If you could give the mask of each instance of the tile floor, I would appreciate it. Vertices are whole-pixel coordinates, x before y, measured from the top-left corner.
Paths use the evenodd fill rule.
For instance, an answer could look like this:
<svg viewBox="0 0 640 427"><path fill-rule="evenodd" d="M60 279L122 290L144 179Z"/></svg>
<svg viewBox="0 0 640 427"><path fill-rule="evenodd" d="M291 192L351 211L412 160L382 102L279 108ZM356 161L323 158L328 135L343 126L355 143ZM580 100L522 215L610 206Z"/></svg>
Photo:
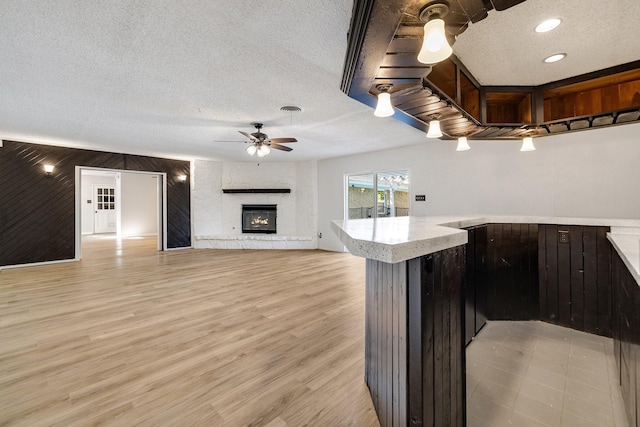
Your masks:
<svg viewBox="0 0 640 427"><path fill-rule="evenodd" d="M467 427L536 426L569 427L628 427L617 377L612 339L597 336L542 322L512 322L490 321L467 348Z"/></svg>

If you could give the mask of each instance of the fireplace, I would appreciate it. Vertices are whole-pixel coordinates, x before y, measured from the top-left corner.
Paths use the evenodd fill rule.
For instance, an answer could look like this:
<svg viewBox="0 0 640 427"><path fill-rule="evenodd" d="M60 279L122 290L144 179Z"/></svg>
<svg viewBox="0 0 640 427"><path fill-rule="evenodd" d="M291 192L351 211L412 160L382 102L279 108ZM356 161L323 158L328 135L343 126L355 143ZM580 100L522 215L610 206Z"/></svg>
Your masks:
<svg viewBox="0 0 640 427"><path fill-rule="evenodd" d="M242 204L242 233L263 233L272 234L276 233L277 205L246 205Z"/></svg>

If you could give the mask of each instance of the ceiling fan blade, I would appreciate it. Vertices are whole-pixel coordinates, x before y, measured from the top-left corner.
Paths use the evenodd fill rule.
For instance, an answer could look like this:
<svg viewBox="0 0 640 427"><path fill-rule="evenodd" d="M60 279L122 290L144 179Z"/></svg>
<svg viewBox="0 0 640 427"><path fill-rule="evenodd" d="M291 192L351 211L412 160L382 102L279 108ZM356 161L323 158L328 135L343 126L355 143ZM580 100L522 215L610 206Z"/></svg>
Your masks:
<svg viewBox="0 0 640 427"><path fill-rule="evenodd" d="M297 139L293 138L271 138L270 141L274 143L290 143L297 142Z"/></svg>
<svg viewBox="0 0 640 427"><path fill-rule="evenodd" d="M252 141L257 141L257 138L256 138L252 135L248 133L243 131L239 131L239 133L240 133L251 140Z"/></svg>
<svg viewBox="0 0 640 427"><path fill-rule="evenodd" d="M280 145L276 143L271 143L269 146L274 149L275 149L288 152L294 150L291 148L286 146Z"/></svg>

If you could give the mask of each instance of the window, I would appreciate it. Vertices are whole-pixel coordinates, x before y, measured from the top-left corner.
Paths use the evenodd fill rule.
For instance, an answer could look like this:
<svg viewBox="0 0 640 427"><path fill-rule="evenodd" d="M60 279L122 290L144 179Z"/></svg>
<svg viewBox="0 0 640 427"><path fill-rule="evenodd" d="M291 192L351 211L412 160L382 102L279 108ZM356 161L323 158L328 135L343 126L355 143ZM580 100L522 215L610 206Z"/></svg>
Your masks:
<svg viewBox="0 0 640 427"><path fill-rule="evenodd" d="M347 218L351 219L402 216L409 216L409 174L407 170L402 171L382 172L348 176L346 193L347 197Z"/></svg>

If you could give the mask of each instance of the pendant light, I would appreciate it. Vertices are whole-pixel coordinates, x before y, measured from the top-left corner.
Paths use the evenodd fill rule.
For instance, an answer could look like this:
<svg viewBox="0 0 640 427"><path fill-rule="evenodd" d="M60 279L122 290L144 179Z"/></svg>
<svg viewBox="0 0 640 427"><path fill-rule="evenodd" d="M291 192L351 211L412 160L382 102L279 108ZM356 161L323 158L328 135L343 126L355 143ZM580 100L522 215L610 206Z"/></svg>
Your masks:
<svg viewBox="0 0 640 427"><path fill-rule="evenodd" d="M427 24L424 25L424 35L422 47L417 57L418 61L425 64L435 64L448 58L452 53L452 49L447 40L445 32L445 23L443 19L447 14L449 10L448 3L441 1L436 1L423 7L420 13L420 19Z"/></svg>
<svg viewBox="0 0 640 427"><path fill-rule="evenodd" d="M246 152L251 156L255 155L257 150L257 147L253 144L252 144L247 147Z"/></svg>
<svg viewBox="0 0 640 427"><path fill-rule="evenodd" d="M470 147L466 136L462 136L458 138L456 151L463 151L470 150Z"/></svg>
<svg viewBox="0 0 640 427"><path fill-rule="evenodd" d="M374 114L377 117L387 117L392 116L395 112L391 103L389 91L393 85L389 84L380 84L375 87L380 91L377 98L377 105Z"/></svg>
<svg viewBox="0 0 640 427"><path fill-rule="evenodd" d="M440 127L440 121L437 119L441 116L438 115L434 115L436 116L433 116L431 121L428 123L429 127L428 131L426 135L427 138L439 138L443 136L443 134Z"/></svg>
<svg viewBox="0 0 640 427"><path fill-rule="evenodd" d="M522 141L522 145L520 151L535 151L536 149L533 143L533 141L532 137L528 136L529 137L524 137Z"/></svg>

